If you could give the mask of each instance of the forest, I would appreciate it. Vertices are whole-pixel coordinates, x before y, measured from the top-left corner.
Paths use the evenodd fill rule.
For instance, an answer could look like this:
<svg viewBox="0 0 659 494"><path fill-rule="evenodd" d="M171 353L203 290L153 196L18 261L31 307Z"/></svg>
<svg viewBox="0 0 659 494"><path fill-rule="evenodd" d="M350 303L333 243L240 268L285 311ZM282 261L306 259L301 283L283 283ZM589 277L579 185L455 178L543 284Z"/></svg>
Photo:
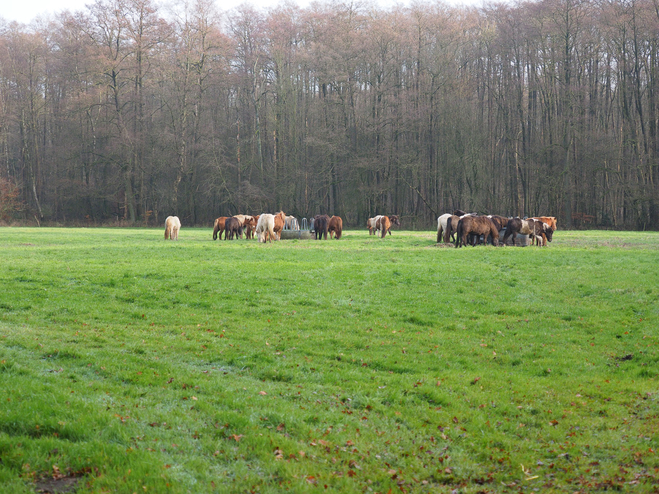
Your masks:
<svg viewBox="0 0 659 494"><path fill-rule="evenodd" d="M427 1L383 9L367 2L315 2L305 8L284 2L266 10L245 5L225 12L210 0L195 0L167 8L151 0L97 0L83 10L39 18L26 25L0 19L0 217L5 223L89 225L161 225L167 215L178 214L184 226L210 226L216 216L280 211L303 218L319 214L340 215L348 227L363 227L373 214L398 214L404 229L432 228L438 215L455 209L517 216L556 215L559 228L659 229L659 0L544 0L465 7Z"/></svg>

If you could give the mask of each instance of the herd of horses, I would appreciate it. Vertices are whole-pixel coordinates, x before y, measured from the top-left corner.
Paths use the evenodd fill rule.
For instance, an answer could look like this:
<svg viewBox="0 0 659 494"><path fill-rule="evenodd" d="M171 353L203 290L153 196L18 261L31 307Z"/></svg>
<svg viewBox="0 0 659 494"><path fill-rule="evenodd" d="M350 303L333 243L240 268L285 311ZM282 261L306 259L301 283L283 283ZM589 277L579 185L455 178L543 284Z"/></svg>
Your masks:
<svg viewBox="0 0 659 494"><path fill-rule="evenodd" d="M547 241L551 242L557 226L556 218L547 216L529 218L507 217L496 215L479 215L475 213L466 213L458 209L452 213L447 213L438 217L437 224L437 243L443 242L448 243L452 240L457 248L468 244L475 245L481 242L487 244L489 240L494 246L499 245L500 232L505 232L501 242L504 246L510 237L514 246L517 234L528 235L532 244L547 246Z"/></svg>
<svg viewBox="0 0 659 494"><path fill-rule="evenodd" d="M496 215L480 215L457 210L440 216L437 220L437 242L454 243L456 247L481 243L499 245L500 236L503 231L501 243L505 245L510 237L514 246L517 235L528 235L532 244L547 246L547 241L551 242L553 234L557 227L556 218L547 216L529 218L507 217ZM230 240L242 238L244 233L247 239L253 239L255 235L260 243L276 241L281 240L281 233L284 229L293 230L300 230L299 222L295 217L286 215L281 211L275 214L264 213L254 216L241 214L229 217L219 217L214 221L213 240L221 239ZM316 215L310 222L310 228L316 240L327 239L328 232L331 238L341 239L344 221L338 216ZM393 226L400 226L400 218L396 215L379 215L367 220L368 235L380 235L383 239ZM165 223L165 239L178 240L178 232L181 226L179 218L175 216L169 216Z"/></svg>
<svg viewBox="0 0 659 494"><path fill-rule="evenodd" d="M298 219L292 216L286 216L282 210L275 214L264 213L256 216L246 215L237 215L230 217L219 217L214 221L213 240L222 239L223 234L225 240L231 240L235 238L242 238L244 232L246 239L252 239L255 235L260 243L276 241L281 240L281 233L284 229L293 230L300 230ZM320 240L322 236L326 240L329 232L330 238L340 239L343 231L343 220L340 216L317 215L311 221L311 228L315 234L315 239Z"/></svg>

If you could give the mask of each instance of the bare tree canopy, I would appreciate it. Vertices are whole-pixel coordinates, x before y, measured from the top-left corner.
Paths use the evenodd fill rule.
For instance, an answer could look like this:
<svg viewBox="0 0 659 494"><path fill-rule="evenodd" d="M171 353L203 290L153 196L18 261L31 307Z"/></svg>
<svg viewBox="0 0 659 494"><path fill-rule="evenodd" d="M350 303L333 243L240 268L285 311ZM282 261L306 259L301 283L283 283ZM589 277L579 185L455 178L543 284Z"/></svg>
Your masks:
<svg viewBox="0 0 659 494"><path fill-rule="evenodd" d="M0 24L0 179L15 188L13 215L38 221L154 224L176 214L184 224L211 224L217 216L283 210L296 216L340 215L348 226L362 225L375 213L399 214L408 228L428 228L440 213L460 209L507 215L553 215L561 225L659 229L659 80L659 15L654 1L547 0L509 5L493 3L477 9L428 3L382 10L357 3L315 3L307 9L285 3L264 12L247 6L222 14L210 0L195 0L175 11L165 11L152 0L97 0L84 11L29 25Z"/></svg>

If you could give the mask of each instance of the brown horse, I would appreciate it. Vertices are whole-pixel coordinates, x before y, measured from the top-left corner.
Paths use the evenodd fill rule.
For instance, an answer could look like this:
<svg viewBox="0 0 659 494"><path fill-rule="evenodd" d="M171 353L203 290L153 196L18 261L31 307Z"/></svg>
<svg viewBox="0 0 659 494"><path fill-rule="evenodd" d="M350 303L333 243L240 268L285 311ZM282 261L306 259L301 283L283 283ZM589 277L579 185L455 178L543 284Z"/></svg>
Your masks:
<svg viewBox="0 0 659 494"><path fill-rule="evenodd" d="M314 218L314 222L313 226L315 234L315 240L321 240L323 236L326 241L327 237L330 219L328 215L316 215Z"/></svg>
<svg viewBox="0 0 659 494"><path fill-rule="evenodd" d="M457 232L458 240L456 247L460 247L463 245L467 245L467 236L474 233L478 238L483 234L485 244L487 244L488 235L492 237L492 243L496 246L498 246L498 241L499 233L493 222L486 216L473 216L467 215L460 219Z"/></svg>
<svg viewBox="0 0 659 494"><path fill-rule="evenodd" d="M240 237L242 237L243 229L239 219L235 217L230 217L225 222L225 228L224 232L225 240L233 240L235 234L237 240Z"/></svg>
<svg viewBox="0 0 659 494"><path fill-rule="evenodd" d="M282 239L281 238L281 232L284 228L285 222L286 217L283 211L280 211L280 212L274 215L274 232L278 240Z"/></svg>
<svg viewBox="0 0 659 494"><path fill-rule="evenodd" d="M390 230L392 225L400 226L399 218L397 215L387 216L383 215L376 220L376 230L381 230L381 238L385 238L387 231L391 236L391 232Z"/></svg>
<svg viewBox="0 0 659 494"><path fill-rule="evenodd" d="M222 233L224 232L226 219L228 219L228 217L218 217L214 222L213 240L217 240L218 234L219 231L219 235L220 241L222 238Z"/></svg>
<svg viewBox="0 0 659 494"><path fill-rule="evenodd" d="M245 221L244 228L246 239L253 239L256 228L258 223L259 215L255 216L248 216Z"/></svg>
<svg viewBox="0 0 659 494"><path fill-rule="evenodd" d="M557 228L557 223L555 217L533 217L532 219L537 220L535 221L540 221L548 225L552 231L552 235ZM542 232L542 237L543 241L542 245L546 247L548 237L546 233ZM549 241L551 242L551 238Z"/></svg>
<svg viewBox="0 0 659 494"><path fill-rule="evenodd" d="M333 235L336 234L336 240L340 239L342 235L342 221L341 217L337 216L332 216L329 221L328 226L328 232L330 233L330 237L334 239Z"/></svg>
<svg viewBox="0 0 659 494"><path fill-rule="evenodd" d="M457 243L457 239L456 237L458 224L460 220L460 216L452 215L447 219L447 225L446 229L444 233L444 242L448 244L452 237L454 243Z"/></svg>
<svg viewBox="0 0 659 494"><path fill-rule="evenodd" d="M497 228L499 230L503 230L506 226L508 222L508 218L498 215L488 215L488 218L490 218Z"/></svg>

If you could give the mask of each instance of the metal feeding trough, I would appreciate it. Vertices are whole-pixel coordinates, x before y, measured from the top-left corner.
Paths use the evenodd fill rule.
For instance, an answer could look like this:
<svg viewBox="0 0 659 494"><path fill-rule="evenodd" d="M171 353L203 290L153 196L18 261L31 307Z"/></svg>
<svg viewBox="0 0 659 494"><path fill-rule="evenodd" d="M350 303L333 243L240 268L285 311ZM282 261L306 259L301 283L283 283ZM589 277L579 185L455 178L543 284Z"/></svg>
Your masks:
<svg viewBox="0 0 659 494"><path fill-rule="evenodd" d="M531 240L529 235L521 234L517 233L515 241L513 245L513 239L512 234L507 240L506 245L513 246L511 245L520 246L531 246ZM505 228L499 231L499 240L501 246L504 236L506 232Z"/></svg>
<svg viewBox="0 0 659 494"><path fill-rule="evenodd" d="M280 240L293 239L314 239L313 228L313 219L307 220L307 218L301 218L301 225L295 217L289 217L285 223L284 228L281 232Z"/></svg>

